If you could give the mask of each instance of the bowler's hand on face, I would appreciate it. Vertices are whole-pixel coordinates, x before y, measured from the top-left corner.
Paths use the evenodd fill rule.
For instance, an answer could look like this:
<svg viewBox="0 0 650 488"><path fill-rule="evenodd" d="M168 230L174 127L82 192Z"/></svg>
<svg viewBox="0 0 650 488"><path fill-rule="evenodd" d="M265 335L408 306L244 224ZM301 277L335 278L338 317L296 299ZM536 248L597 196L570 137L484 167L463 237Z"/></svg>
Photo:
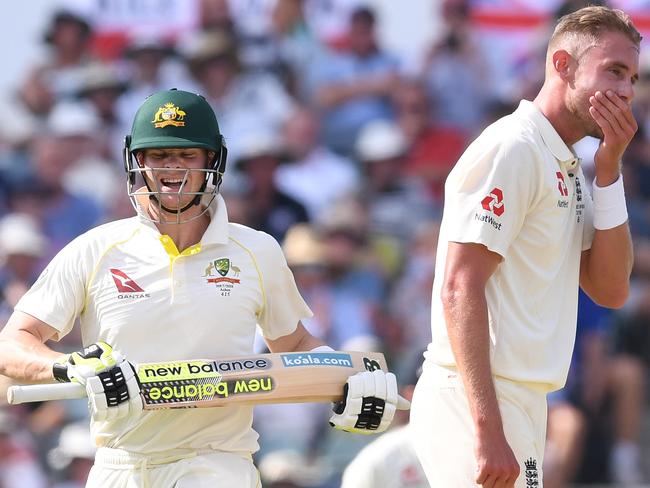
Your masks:
<svg viewBox="0 0 650 488"><path fill-rule="evenodd" d="M601 129L603 134L603 139L595 157L596 165L608 162L612 164L619 165L623 154L637 130L638 126L631 109L631 100L624 100L611 89L605 92L599 91L589 98L590 104L589 113Z"/></svg>

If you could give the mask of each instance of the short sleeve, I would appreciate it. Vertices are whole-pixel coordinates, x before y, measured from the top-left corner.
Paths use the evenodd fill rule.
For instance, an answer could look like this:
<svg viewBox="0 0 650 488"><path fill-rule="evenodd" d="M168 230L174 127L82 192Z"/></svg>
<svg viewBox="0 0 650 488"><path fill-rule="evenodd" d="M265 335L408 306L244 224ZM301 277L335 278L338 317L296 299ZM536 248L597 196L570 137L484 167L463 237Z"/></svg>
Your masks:
<svg viewBox="0 0 650 488"><path fill-rule="evenodd" d="M522 226L526 215L533 204L540 180L537 161L530 144L523 141L489 141L498 135L494 131L485 133L471 145L461 158L447 180L445 187L445 213L444 217L447 227L447 236L449 241L463 243L477 243L485 245L488 249L505 257L509 247L517 236Z"/></svg>
<svg viewBox="0 0 650 488"><path fill-rule="evenodd" d="M280 337L290 334L295 331L297 325L300 320L313 316L311 311L299 293L295 280L278 243L271 236L264 234L266 238L264 242L264 249L259 254L261 258L259 264L263 291L265 298L264 305L258 318L258 323L266 339L274 340Z"/></svg>
<svg viewBox="0 0 650 488"><path fill-rule="evenodd" d="M84 307L86 291L85 283L88 274L85 269L83 236L71 242L60 251L47 266L33 285L15 306L15 310L28 314L46 323L58 331L54 338L57 341L69 333Z"/></svg>

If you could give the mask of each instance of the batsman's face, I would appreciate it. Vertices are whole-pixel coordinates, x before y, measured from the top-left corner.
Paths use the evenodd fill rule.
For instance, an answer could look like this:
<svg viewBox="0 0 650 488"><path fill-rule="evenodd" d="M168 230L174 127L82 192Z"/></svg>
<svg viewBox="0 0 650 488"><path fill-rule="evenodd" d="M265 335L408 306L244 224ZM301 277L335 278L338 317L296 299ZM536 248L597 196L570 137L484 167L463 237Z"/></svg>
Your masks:
<svg viewBox="0 0 650 488"><path fill-rule="evenodd" d="M604 33L597 44L589 48L576 60L577 65L572 85L568 95L567 107L584 127L586 135L602 139L604 134L589 113L590 104L589 99L598 91L605 93L610 89L622 100L630 106L634 97L634 85L638 79L639 52L634 43L621 33L615 32Z"/></svg>
<svg viewBox="0 0 650 488"><path fill-rule="evenodd" d="M200 191L205 179L208 159L212 153L200 148L156 148L145 150L137 154L138 165L145 169L144 175L151 190L155 192L162 205L169 209L183 208L189 204L195 196L196 192Z"/></svg>

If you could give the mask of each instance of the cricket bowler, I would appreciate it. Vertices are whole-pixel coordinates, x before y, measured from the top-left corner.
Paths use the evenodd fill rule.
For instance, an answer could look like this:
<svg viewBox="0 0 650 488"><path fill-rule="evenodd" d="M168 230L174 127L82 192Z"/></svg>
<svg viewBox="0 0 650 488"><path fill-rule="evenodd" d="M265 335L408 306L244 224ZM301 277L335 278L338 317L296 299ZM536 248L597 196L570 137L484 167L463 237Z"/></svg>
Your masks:
<svg viewBox="0 0 650 488"><path fill-rule="evenodd" d="M437 253L432 310L432 340L425 355L424 369L413 398L411 436L431 487L462 488L478 486L494 488L542 486L547 407L546 394L565 385L575 337L579 285L598 305L620 308L627 298L633 258L621 169L622 156L638 128L631 107L638 75L640 36L629 16L619 10L591 6L561 17L548 43L544 84L533 102L522 100L515 112L489 126L468 148L447 178L445 189L445 205ZM595 181L588 185L572 145L587 135L601 139L595 155Z"/></svg>
<svg viewBox="0 0 650 488"><path fill-rule="evenodd" d="M87 484L90 488L121 487L194 488L254 488L260 486L259 476L250 456L258 449L258 435L252 428L253 406L143 411L139 385L131 364L186 359L252 355L255 331L258 324L271 352L326 350L330 349L306 331L299 321L312 313L301 297L278 244L270 235L228 221L227 208L218 191L226 168L227 149L212 108L201 95L173 89L155 93L145 100L134 117L131 134L125 138L124 157L129 196L138 215L97 227L73 240L51 261L32 288L22 298L0 336L0 373L22 382L78 382L86 387L91 415L91 433L98 450ZM333 427L357 433L382 432L391 422L399 398L394 374L377 370L358 373L348 380L347 396L329 420ZM84 350L63 355L44 344L50 340L56 341L70 332L78 318ZM181 388L160 394L183 394Z"/></svg>

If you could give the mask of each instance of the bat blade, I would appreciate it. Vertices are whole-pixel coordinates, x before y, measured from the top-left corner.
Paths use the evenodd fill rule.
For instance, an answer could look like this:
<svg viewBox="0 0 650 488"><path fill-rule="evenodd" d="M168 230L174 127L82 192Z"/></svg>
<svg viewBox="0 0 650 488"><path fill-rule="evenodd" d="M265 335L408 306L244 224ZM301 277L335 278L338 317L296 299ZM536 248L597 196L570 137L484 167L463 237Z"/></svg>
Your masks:
<svg viewBox="0 0 650 488"><path fill-rule="evenodd" d="M215 360L186 360L141 364L136 368L145 409L214 407L238 404L327 402L341 400L344 385L348 377L360 371L388 370L382 353L334 351L329 352L297 352L228 357ZM80 398L85 396L85 388L77 383L19 386L11 387L8 392L8 399L10 404L57 399Z"/></svg>

